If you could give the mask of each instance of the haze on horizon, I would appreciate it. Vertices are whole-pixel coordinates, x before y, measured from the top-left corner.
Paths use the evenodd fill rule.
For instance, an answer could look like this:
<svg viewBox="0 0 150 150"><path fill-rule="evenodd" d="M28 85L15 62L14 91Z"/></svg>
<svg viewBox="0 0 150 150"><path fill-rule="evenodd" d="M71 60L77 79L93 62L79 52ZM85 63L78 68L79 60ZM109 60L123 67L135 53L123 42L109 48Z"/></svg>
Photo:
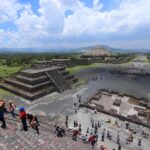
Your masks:
<svg viewBox="0 0 150 150"><path fill-rule="evenodd" d="M145 48L150 49L150 0L0 0L0 47L15 48L48 48L52 49L71 48L76 48L88 46L99 45L108 45L112 47L123 48Z"/></svg>

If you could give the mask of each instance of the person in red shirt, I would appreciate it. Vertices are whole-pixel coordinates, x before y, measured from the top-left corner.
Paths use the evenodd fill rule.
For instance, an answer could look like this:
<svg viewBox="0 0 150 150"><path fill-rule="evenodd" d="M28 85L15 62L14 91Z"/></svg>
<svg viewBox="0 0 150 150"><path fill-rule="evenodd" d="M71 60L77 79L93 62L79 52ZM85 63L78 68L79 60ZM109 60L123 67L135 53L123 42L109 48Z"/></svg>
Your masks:
<svg viewBox="0 0 150 150"><path fill-rule="evenodd" d="M28 128L26 120L27 119L26 114L24 107L22 107L18 110L20 110L20 112L19 116L22 122L23 128L24 131L28 131Z"/></svg>

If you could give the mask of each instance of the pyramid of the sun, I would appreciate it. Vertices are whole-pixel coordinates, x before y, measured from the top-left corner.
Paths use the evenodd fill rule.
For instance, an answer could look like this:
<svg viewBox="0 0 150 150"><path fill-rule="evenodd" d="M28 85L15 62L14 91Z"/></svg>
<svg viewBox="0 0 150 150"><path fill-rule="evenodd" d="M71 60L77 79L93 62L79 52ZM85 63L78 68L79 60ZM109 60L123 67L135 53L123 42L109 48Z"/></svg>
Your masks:
<svg viewBox="0 0 150 150"><path fill-rule="evenodd" d="M112 53L108 50L105 48L101 47L97 46L99 47L95 47L83 53L81 56L88 57L93 57L106 56L110 56Z"/></svg>

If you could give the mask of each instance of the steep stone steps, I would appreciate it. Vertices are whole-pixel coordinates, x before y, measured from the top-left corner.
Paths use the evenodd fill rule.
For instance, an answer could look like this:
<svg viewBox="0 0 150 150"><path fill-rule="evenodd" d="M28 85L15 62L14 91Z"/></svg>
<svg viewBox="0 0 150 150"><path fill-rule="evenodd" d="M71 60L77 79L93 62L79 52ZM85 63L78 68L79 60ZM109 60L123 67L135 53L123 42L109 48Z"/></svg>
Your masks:
<svg viewBox="0 0 150 150"><path fill-rule="evenodd" d="M70 86L69 85L61 73L60 73L56 70L51 70L53 71L45 72L46 74L52 82L56 88L57 88L59 92L62 92L68 89L70 89Z"/></svg>

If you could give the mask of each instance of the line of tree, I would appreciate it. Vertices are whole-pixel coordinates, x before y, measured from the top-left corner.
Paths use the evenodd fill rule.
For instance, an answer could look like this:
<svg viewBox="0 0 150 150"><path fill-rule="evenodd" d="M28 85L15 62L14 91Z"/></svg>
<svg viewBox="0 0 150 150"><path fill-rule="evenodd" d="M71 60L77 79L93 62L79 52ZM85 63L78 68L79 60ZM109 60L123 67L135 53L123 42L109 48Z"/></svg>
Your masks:
<svg viewBox="0 0 150 150"><path fill-rule="evenodd" d="M27 65L31 64L31 65L35 63L35 61L45 60L58 59L76 59L78 56L78 54L62 53L58 54L52 53L32 53L34 54L30 53L18 53L14 54L14 53L12 54L0 54L0 65L14 66L18 66Z"/></svg>

